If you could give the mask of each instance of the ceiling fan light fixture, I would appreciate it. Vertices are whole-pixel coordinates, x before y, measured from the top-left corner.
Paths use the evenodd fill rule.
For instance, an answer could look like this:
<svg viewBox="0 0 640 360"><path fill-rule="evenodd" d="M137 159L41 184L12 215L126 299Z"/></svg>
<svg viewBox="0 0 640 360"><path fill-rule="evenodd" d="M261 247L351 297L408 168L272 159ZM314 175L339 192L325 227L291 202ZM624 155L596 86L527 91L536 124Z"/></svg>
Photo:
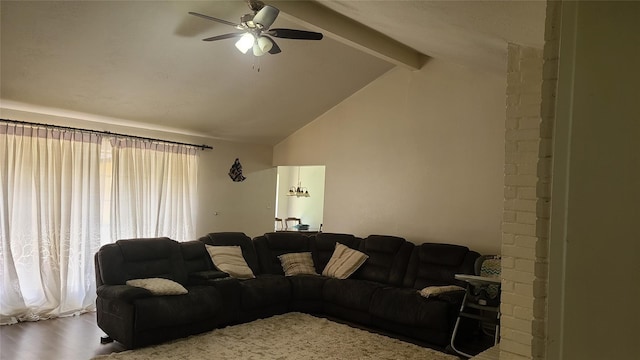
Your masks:
<svg viewBox="0 0 640 360"><path fill-rule="evenodd" d="M249 49L253 46L255 41L255 37L250 33L245 33L235 44L236 48L244 54L246 54Z"/></svg>
<svg viewBox="0 0 640 360"><path fill-rule="evenodd" d="M202 40L209 42L240 37L240 38L235 44L236 48L245 55L251 49L253 49L252 53L256 56L263 56L266 52L273 55L279 54L281 50L274 38L287 39L310 40L319 40L323 38L322 33L303 30L289 29L277 28L279 29L271 29L278 16L280 10L273 6L265 5L261 0L247 0L248 5L253 13L241 15L240 23L236 23L206 15L194 12L188 14L233 27L241 32L228 33L209 37Z"/></svg>
<svg viewBox="0 0 640 360"><path fill-rule="evenodd" d="M258 43L256 42L253 46L253 52L254 56L263 56L265 53L260 47Z"/></svg>
<svg viewBox="0 0 640 360"><path fill-rule="evenodd" d="M268 38L264 36L260 36L257 40L257 44L262 52L265 53L270 51L271 50L273 46L273 42Z"/></svg>

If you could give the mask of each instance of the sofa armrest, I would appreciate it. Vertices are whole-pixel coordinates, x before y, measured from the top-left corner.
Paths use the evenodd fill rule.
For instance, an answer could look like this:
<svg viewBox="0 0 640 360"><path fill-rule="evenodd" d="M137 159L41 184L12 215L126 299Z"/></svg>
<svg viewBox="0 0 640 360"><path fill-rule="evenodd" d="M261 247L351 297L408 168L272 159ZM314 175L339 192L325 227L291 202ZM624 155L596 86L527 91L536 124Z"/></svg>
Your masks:
<svg viewBox="0 0 640 360"><path fill-rule="evenodd" d="M463 299L465 294L465 290L457 290L455 291L451 291L439 294L436 298L440 300L445 301L451 304L455 304L458 305L462 304Z"/></svg>
<svg viewBox="0 0 640 360"><path fill-rule="evenodd" d="M102 285L98 287L96 292L98 297L105 299L114 300L119 300L127 302L131 302L136 299L150 297L154 295L148 290L140 287L136 287L127 285Z"/></svg>
<svg viewBox="0 0 640 360"><path fill-rule="evenodd" d="M193 279L203 280L216 279L229 277L228 273L217 270L204 270L206 271L201 271L190 273L189 276L190 280Z"/></svg>

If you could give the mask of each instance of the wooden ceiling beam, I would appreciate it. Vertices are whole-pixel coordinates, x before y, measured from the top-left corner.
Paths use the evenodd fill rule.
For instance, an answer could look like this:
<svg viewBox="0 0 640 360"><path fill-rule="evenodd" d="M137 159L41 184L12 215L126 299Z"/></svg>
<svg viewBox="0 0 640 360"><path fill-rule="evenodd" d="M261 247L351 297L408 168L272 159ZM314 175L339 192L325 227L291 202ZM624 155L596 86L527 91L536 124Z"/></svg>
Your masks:
<svg viewBox="0 0 640 360"><path fill-rule="evenodd" d="M314 31L322 32L324 35L396 65L402 66L411 70L418 70L427 62L428 56L421 53L377 31L367 27L314 1L270 1L269 4L276 7L281 11L280 15L291 21L298 23Z"/></svg>

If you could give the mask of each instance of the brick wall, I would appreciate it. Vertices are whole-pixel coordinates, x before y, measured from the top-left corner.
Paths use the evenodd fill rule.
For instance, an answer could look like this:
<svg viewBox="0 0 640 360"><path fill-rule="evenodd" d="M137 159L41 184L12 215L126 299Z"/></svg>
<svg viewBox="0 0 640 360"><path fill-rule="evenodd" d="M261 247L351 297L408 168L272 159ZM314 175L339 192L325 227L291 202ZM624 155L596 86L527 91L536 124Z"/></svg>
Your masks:
<svg viewBox="0 0 640 360"><path fill-rule="evenodd" d="M546 354L546 340L548 243L551 191L552 141L557 80L559 21L560 2L548 1L547 8L544 51L510 43L508 50L507 109L505 143L505 197L502 232L502 309L500 359L544 359Z"/></svg>
<svg viewBox="0 0 640 360"><path fill-rule="evenodd" d="M544 225L538 222L545 221L544 204L536 195L540 180L538 174L539 166L543 167L540 157L541 131L542 75L543 71L542 50L511 44L508 49L507 99L507 111L505 141L504 194L505 198L502 229L502 252L501 347L501 357L506 356L515 359L531 359L533 354L534 288L536 281L536 266L540 260L538 254L546 241L539 236L539 228Z"/></svg>

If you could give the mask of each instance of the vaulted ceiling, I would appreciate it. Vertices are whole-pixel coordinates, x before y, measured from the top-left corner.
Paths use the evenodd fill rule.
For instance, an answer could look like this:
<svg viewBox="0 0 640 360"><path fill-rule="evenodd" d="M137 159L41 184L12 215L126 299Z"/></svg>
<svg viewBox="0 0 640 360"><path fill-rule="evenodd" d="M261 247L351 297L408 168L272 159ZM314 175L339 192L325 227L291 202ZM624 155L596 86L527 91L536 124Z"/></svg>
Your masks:
<svg viewBox="0 0 640 360"><path fill-rule="evenodd" d="M242 54L235 49L233 40L203 43L202 38L234 31L229 26L190 16L186 12L193 11L236 22L249 10L244 1L1 1L1 98L3 107L12 108L27 105L72 111L149 124L150 128L171 128L196 134L238 141L274 144L336 105L396 65L412 68L419 67L430 56L483 70L504 74L506 59L506 43L511 42L540 47L543 43L545 1L326 1L314 2L272 1L282 11L273 27L322 31L326 35L322 41L277 40L283 53L258 57Z"/></svg>

